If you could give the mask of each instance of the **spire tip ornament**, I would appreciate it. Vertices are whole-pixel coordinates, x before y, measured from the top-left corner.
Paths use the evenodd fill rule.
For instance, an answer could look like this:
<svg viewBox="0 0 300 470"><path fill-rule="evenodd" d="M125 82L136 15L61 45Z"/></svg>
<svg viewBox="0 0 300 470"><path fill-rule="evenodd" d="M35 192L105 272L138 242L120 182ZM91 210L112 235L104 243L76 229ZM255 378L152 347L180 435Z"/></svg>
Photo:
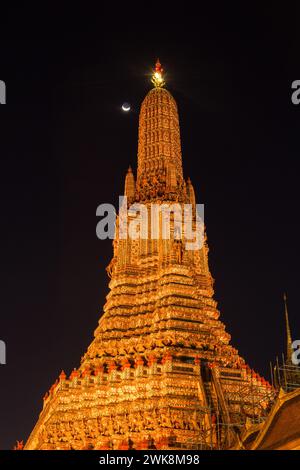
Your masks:
<svg viewBox="0 0 300 470"><path fill-rule="evenodd" d="M160 59L157 59L153 73L151 81L155 88L160 88L164 86L165 85L165 81L163 77L163 69L159 60Z"/></svg>

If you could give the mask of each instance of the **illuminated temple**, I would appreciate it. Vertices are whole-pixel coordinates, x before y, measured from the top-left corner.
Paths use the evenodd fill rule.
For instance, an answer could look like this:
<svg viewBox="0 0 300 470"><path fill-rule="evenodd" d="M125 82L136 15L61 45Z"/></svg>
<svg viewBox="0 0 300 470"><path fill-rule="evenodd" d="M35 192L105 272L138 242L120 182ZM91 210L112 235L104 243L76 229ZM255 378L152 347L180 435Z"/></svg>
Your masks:
<svg viewBox="0 0 300 470"><path fill-rule="evenodd" d="M109 280L109 292L93 339L82 359L80 366L67 376L63 371L44 397L42 412L24 448L29 450L76 449L217 449L242 448L241 435L254 426L260 426L269 414L276 391L266 380L253 371L230 343L230 337L220 319L213 287L214 281L209 270L207 238L198 250L186 250L184 229L179 240L174 230L174 219L171 218L171 239L163 239L159 224L157 238L152 237L133 239L120 237L117 229L113 245L113 257L107 269ZM127 204L144 203L150 216L150 203L188 205L192 207L192 225L196 225L196 204L194 188L190 179L185 179L183 173L179 121L176 101L164 86L163 71L158 60L153 75L153 87L142 102L139 119L137 170L136 176L130 168L125 177L125 193ZM118 216L116 227L121 223Z"/></svg>

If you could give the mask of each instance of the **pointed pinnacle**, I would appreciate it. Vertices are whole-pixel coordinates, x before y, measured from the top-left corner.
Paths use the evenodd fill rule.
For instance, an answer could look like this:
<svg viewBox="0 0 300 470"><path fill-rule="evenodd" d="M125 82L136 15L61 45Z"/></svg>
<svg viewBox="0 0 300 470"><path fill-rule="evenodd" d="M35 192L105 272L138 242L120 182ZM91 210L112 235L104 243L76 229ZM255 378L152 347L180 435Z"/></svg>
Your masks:
<svg viewBox="0 0 300 470"><path fill-rule="evenodd" d="M284 295L285 312L286 330L286 338L287 356L287 360L290 361L291 361L292 351L292 339L289 321L288 311L287 302L287 296L285 292Z"/></svg>

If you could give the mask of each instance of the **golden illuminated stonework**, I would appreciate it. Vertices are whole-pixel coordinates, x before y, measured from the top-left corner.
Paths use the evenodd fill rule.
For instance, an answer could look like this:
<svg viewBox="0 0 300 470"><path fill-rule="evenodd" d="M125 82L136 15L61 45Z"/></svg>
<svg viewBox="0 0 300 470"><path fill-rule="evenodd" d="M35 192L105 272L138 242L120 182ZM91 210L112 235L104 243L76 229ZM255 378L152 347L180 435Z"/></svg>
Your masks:
<svg viewBox="0 0 300 470"><path fill-rule="evenodd" d="M113 257L107 269L110 290L93 340L82 359L80 367L67 376L63 371L45 396L43 409L24 449L213 449L234 447L238 441L239 434L247 425L264 420L274 396L274 390L266 381L248 367L235 348L230 345L230 336L220 320L216 302L213 297L213 279L209 271L207 240L199 250L186 250L184 240L175 239L174 233L170 239L133 239L116 237L113 243ZM146 205L150 217L150 204L191 204L195 223L195 195L192 183L183 176L178 112L175 100L163 86L162 68L158 62L153 78L154 88L149 91L141 106L139 121L138 162L136 179L130 168L125 179L125 193L129 204L140 202Z"/></svg>

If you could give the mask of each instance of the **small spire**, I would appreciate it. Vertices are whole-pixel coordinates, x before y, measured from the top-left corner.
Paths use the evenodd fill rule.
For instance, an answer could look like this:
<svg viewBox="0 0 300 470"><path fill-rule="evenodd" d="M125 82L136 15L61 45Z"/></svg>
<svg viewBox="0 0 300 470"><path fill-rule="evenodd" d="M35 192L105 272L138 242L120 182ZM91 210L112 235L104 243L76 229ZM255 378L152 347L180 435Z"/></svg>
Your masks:
<svg viewBox="0 0 300 470"><path fill-rule="evenodd" d="M15 445L13 449L14 450L15 450L19 451L24 449L24 444L23 440L19 441L17 440Z"/></svg>
<svg viewBox="0 0 300 470"><path fill-rule="evenodd" d="M163 69L159 60L160 59L157 59L151 81L155 87L156 88L160 88L164 86L165 84L165 82L163 76Z"/></svg>
<svg viewBox="0 0 300 470"><path fill-rule="evenodd" d="M125 183L124 194L128 199L128 200L131 204L133 200L135 195L135 181L131 166L128 167L127 173L125 177Z"/></svg>
<svg viewBox="0 0 300 470"><path fill-rule="evenodd" d="M64 371L65 370L62 370L59 376L59 378L61 381L66 379L66 375Z"/></svg>
<svg viewBox="0 0 300 470"><path fill-rule="evenodd" d="M187 182L187 194L189 201L190 205L191 203L193 207L193 211L195 211L196 205L196 201L194 189L191 181L190 177L188 177Z"/></svg>
<svg viewBox="0 0 300 470"><path fill-rule="evenodd" d="M289 321L288 311L287 302L287 296L285 292L284 294L284 299L285 311L286 331L286 337L287 357L287 361L290 362L291 362L292 358L292 339Z"/></svg>

